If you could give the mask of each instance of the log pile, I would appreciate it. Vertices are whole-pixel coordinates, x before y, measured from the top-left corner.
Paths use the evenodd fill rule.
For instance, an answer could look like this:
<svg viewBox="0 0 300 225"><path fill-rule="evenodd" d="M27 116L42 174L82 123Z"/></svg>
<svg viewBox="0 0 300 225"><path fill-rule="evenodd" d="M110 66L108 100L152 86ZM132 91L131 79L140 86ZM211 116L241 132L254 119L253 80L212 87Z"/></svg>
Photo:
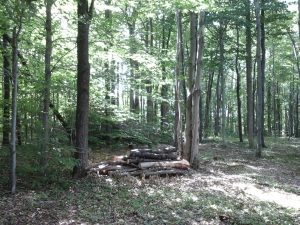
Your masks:
<svg viewBox="0 0 300 225"><path fill-rule="evenodd" d="M189 162L185 160L178 157L176 149L173 147L166 147L166 148L154 150L148 149L133 149L128 152L126 156L114 156L112 160L99 163L88 168L88 173L95 173L98 175L121 176L133 176L148 177L154 175L162 176L171 175L182 175L187 174L190 167Z"/></svg>

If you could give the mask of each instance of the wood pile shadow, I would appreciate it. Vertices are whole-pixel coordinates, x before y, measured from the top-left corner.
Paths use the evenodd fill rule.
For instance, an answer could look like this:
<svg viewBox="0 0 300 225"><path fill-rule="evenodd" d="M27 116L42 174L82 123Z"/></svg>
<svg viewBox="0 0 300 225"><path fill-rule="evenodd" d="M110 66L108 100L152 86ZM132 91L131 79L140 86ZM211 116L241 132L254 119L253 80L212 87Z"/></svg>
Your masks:
<svg viewBox="0 0 300 225"><path fill-rule="evenodd" d="M128 152L126 156L114 156L111 160L97 163L87 168L87 172L90 173L96 174L99 176L103 175L114 176L139 176L143 178L155 175L160 176L183 175L188 174L190 169L190 165L188 161L180 158L177 151L175 147L164 147L166 148L151 150L153 149L133 149Z"/></svg>

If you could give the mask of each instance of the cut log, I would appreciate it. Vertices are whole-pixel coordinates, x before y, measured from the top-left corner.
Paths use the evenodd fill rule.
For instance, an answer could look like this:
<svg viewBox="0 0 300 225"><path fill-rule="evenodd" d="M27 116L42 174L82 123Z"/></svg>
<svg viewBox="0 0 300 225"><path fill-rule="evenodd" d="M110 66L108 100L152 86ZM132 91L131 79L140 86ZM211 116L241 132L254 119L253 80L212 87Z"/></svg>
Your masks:
<svg viewBox="0 0 300 225"><path fill-rule="evenodd" d="M134 153L133 152L135 153L137 152L144 153L148 153L163 154L168 154L172 153L176 154L176 149L175 147L173 148L167 148L154 150L150 149L134 149L130 150L130 153Z"/></svg>
<svg viewBox="0 0 300 225"><path fill-rule="evenodd" d="M144 170L128 171L125 172L121 171L113 171L109 172L110 175L115 176L137 176L146 177L153 176L158 175L156 176L171 175L184 175L188 173L187 170L175 169L162 169L160 170Z"/></svg>
<svg viewBox="0 0 300 225"><path fill-rule="evenodd" d="M146 152L134 151L132 150L130 153L129 158L141 158L148 159L165 160L177 160L178 156L174 153L170 153L166 154L165 153L159 154L150 152Z"/></svg>
<svg viewBox="0 0 300 225"><path fill-rule="evenodd" d="M153 162L153 159L149 159L139 158L127 158L126 162L129 164L139 164L141 162Z"/></svg>
<svg viewBox="0 0 300 225"><path fill-rule="evenodd" d="M141 169L145 169L155 167L164 167L171 168L184 169L188 169L190 166L189 162L187 160L183 159L184 160L176 161L169 161L151 162L140 162L138 165L139 168Z"/></svg>

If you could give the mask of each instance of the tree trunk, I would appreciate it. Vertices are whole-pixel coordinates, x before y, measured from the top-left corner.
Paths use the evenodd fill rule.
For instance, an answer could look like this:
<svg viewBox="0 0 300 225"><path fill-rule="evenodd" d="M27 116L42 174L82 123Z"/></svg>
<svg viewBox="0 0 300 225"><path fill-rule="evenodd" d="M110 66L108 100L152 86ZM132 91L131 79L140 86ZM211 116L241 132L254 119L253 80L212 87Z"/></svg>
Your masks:
<svg viewBox="0 0 300 225"><path fill-rule="evenodd" d="M265 83L265 74L266 56L265 37L265 9L265 0L261 0L261 6L262 4L261 11L261 63L262 83L262 119L261 123L262 131L261 135L262 143L262 147L266 148L267 147L264 140L264 109Z"/></svg>
<svg viewBox="0 0 300 225"><path fill-rule="evenodd" d="M199 146L199 113L200 89L200 81L202 74L203 55L204 41L204 24L205 12L201 11L199 17L198 26L197 23L197 16L194 12L190 12L190 53L189 76L188 83L189 91L187 104L188 104L187 110L186 123L186 141L184 151L184 157L190 161L191 165L197 168L198 164ZM198 34L197 33L197 26L199 27Z"/></svg>
<svg viewBox="0 0 300 225"><path fill-rule="evenodd" d="M247 87L247 123L248 137L249 147L252 148L254 147L254 134L253 125L254 121L253 106L253 99L252 95L253 91L252 86L252 58L251 51L252 45L251 24L251 17L250 0L245 0L246 16L246 67Z"/></svg>
<svg viewBox="0 0 300 225"><path fill-rule="evenodd" d="M187 83L188 85L187 89L188 93L187 95L186 116L185 137L185 144L183 152L183 158L189 161L190 161L191 157L191 152L193 135L193 131L192 126L193 128L192 119L192 93L193 83L196 67L197 42L197 14L192 12L190 12L190 49L189 66L189 70Z"/></svg>
<svg viewBox="0 0 300 225"><path fill-rule="evenodd" d="M175 114L174 137L174 145L177 149L177 151L181 154L183 149L182 147L183 143L182 136L182 127L181 110L180 99L181 84L181 80L184 75L184 64L183 66L184 60L183 38L182 21L182 14L180 10L177 10L176 14L177 34L176 58L176 62L175 83Z"/></svg>
<svg viewBox="0 0 300 225"><path fill-rule="evenodd" d="M204 136L206 139L209 135L211 130L210 127L211 116L210 115L211 111L210 106L211 102L212 88L214 75L214 71L210 71L207 85L205 108L204 125Z"/></svg>
<svg viewBox="0 0 300 225"><path fill-rule="evenodd" d="M2 134L3 138L2 142L2 146L6 146L9 145L10 121L10 72L11 70L10 65L10 61L8 45L9 45L7 38L6 39L4 34L3 37L3 49L2 53L3 59L3 129Z"/></svg>
<svg viewBox="0 0 300 225"><path fill-rule="evenodd" d="M153 85L151 81L151 79L147 79L146 82L147 101L147 121L148 123L152 123L155 121L155 117L153 99L152 95L153 89ZM154 39L153 30L153 20L151 17L149 20L149 30L147 36L146 47L149 47L149 53L152 54L153 52Z"/></svg>
<svg viewBox="0 0 300 225"><path fill-rule="evenodd" d="M166 68L166 64L163 59L162 64L162 78L163 84L161 88L161 96L162 100L161 105L161 130L164 131L165 131L167 126L166 126L169 109L169 104L168 100L169 96L168 97L169 91L169 85L164 83L166 82L166 74L167 73ZM162 27L163 25L162 36L162 47L161 54L165 57L166 57L168 45L169 45L170 36L171 28L169 28L169 32L166 32L166 25L165 16L163 16L163 22Z"/></svg>
<svg viewBox="0 0 300 225"><path fill-rule="evenodd" d="M267 121L268 135L272 136L272 121L271 117L272 109L272 101L271 86L270 82L268 82L267 87Z"/></svg>
<svg viewBox="0 0 300 225"><path fill-rule="evenodd" d="M297 91L295 97L295 120L294 118L295 122L294 124L295 128L294 126L295 133L295 137L298 138L300 137L299 126L299 85L297 85Z"/></svg>
<svg viewBox="0 0 300 225"><path fill-rule="evenodd" d="M85 167L86 168L88 164L88 143L89 103L89 85L90 75L89 52L89 28L92 15L94 1L92 1L90 7L88 7L88 0L78 0L78 25L77 48L77 57L78 61L77 68L77 95L76 118L76 122L75 126L76 132L75 149L75 159L79 160L78 164L74 167L73 172L73 176L77 178L84 176L86 173Z"/></svg>
<svg viewBox="0 0 300 225"><path fill-rule="evenodd" d="M192 92L192 131L193 137L191 143L191 156L190 163L196 168L198 167L199 159L199 132L200 120L199 111L201 95L201 84L200 86L202 76L203 66L204 41L204 32L205 22L204 24L205 17L205 13L204 11L200 11L199 15L198 28L199 28L197 40L197 49L196 68L195 75Z"/></svg>
<svg viewBox="0 0 300 225"><path fill-rule="evenodd" d="M241 106L240 89L240 79L239 62L239 49L240 45L239 36L239 29L237 24L236 26L237 41L236 56L235 65L236 69L237 81L236 87L237 101L238 121L238 130L239 138L240 142L243 142L242 125L242 121Z"/></svg>
<svg viewBox="0 0 300 225"><path fill-rule="evenodd" d="M49 133L49 113L50 97L51 75L51 68L52 46L52 8L53 0L47 0L46 3L46 21L45 25L46 35L46 40L45 59L45 63L44 88L42 120L43 128L43 136L41 154L41 165L43 169L44 174L48 163L47 161L49 153L49 144L50 140Z"/></svg>
<svg viewBox="0 0 300 225"><path fill-rule="evenodd" d="M16 189L16 142L17 136L16 138L17 132L16 133L17 125L17 105L18 83L18 57L17 53L18 45L18 34L16 26L13 30L12 47L12 82L13 86L12 95L12 115L11 136L11 177L10 175L11 183L11 193L15 195Z"/></svg>
<svg viewBox="0 0 300 225"><path fill-rule="evenodd" d="M214 130L214 134L215 136L219 136L220 130L220 114L221 102L221 98L220 81L221 75L219 71L217 78L216 91L216 106L215 115Z"/></svg>
<svg viewBox="0 0 300 225"><path fill-rule="evenodd" d="M257 81L257 100L256 111L256 115L257 123L256 121L257 131L257 142L256 157L261 157L261 151L263 143L262 144L263 128L262 124L263 122L263 84L262 63L262 55L261 49L262 51L261 34L262 34L261 29L261 25L260 4L260 0L255 0L255 4L256 26L256 32L257 30L256 39L257 43L256 44L256 49Z"/></svg>
<svg viewBox="0 0 300 225"><path fill-rule="evenodd" d="M219 45L220 51L220 64L219 68L221 87L221 112L222 116L221 123L221 131L222 141L225 142L225 137L226 119L225 98L225 87L226 89L225 83L224 64L225 60L224 55L225 48L224 50L224 40L226 33L226 23L225 25L223 21L221 21L220 26L220 31L219 35L220 39Z"/></svg>

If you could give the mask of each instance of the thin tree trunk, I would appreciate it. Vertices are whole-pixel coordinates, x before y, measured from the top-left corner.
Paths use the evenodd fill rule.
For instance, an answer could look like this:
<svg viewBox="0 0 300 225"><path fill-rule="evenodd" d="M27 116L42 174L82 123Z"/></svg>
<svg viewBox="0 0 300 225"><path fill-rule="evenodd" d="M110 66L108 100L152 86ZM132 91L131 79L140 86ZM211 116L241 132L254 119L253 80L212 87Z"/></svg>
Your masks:
<svg viewBox="0 0 300 225"><path fill-rule="evenodd" d="M52 8L53 0L47 0L46 3L46 21L45 26L46 34L46 38L45 61L45 73L44 78L45 76L44 85L44 93L42 118L43 130L42 150L41 157L41 165L43 169L44 174L47 167L48 162L47 161L49 153L49 144L50 140L49 135L49 113L50 97L51 75L51 68L52 46Z"/></svg>
<svg viewBox="0 0 300 225"><path fill-rule="evenodd" d="M209 72L209 75L206 94L205 112L204 121L204 135L205 139L210 133L210 123L211 119L210 112L210 106L211 102L212 88L214 75L214 71L210 71L212 72Z"/></svg>
<svg viewBox="0 0 300 225"><path fill-rule="evenodd" d="M295 122L294 124L295 128L294 126L295 133L295 137L298 138L300 137L299 126L299 85L297 85L297 92L295 98L295 120L294 118Z"/></svg>
<svg viewBox="0 0 300 225"><path fill-rule="evenodd" d="M268 135L270 135L271 137L272 133L272 122L271 118L272 108L272 101L271 86L270 82L268 82L267 87L267 119Z"/></svg>
<svg viewBox="0 0 300 225"><path fill-rule="evenodd" d="M88 4L88 0L78 0L78 25L77 48L77 57L78 61L77 68L77 96L76 119L76 125L75 123L76 132L75 149L76 147L75 155L75 159L79 160L78 164L74 167L73 172L73 176L77 178L80 177L85 176L86 172L85 169L88 164L88 139L89 107L89 87L90 75L89 52L89 29L93 10L94 0L92 0L90 8Z"/></svg>
<svg viewBox="0 0 300 225"><path fill-rule="evenodd" d="M162 100L161 105L161 130L165 132L167 120L169 109L168 95L169 89L169 85L167 84L165 84L166 78L166 64L163 60L162 63L162 76L163 84L161 88L161 96ZM162 40L162 48L161 52L163 56L166 56L170 38L171 30L171 28L170 27L168 34L166 31L166 25L165 16L163 16L163 21Z"/></svg>
<svg viewBox="0 0 300 225"><path fill-rule="evenodd" d="M22 144L22 129L20 116L18 112L17 113L17 119L16 117L17 122L16 126L17 126L16 128L17 142L20 147Z"/></svg>
<svg viewBox="0 0 300 225"><path fill-rule="evenodd" d="M265 74L266 56L265 35L265 0L261 0L261 6L262 4L261 11L261 56L261 62L262 82L262 119L261 123L262 131L261 135L262 143L262 147L266 148L267 147L265 143L264 136L264 107L265 85Z"/></svg>
<svg viewBox="0 0 300 225"><path fill-rule="evenodd" d="M155 120L154 116L155 118L153 99L152 95L153 89L153 85L151 81L151 79L147 79L146 82L147 101L147 122L149 123L153 123ZM154 41L153 28L153 20L151 17L149 20L149 31L147 35L147 39L146 44L149 49L150 54L154 53L153 52Z"/></svg>
<svg viewBox="0 0 300 225"><path fill-rule="evenodd" d="M239 29L237 24L236 28L237 40L236 57L235 65L236 69L237 81L236 87L237 101L238 121L238 130L239 138L240 142L243 142L242 125L242 121L241 106L240 89L240 79L239 62L239 49L240 45L239 36Z"/></svg>
<svg viewBox="0 0 300 225"><path fill-rule="evenodd" d="M2 134L3 138L2 142L2 146L6 146L9 145L10 121L10 73L11 73L8 44L9 45L7 38L3 34L3 49L2 53L3 59L3 129Z"/></svg>
<svg viewBox="0 0 300 225"><path fill-rule="evenodd" d="M246 16L246 62L247 92L247 123L248 137L249 147L252 148L254 147L254 130L253 128L254 118L253 107L254 109L253 101L252 92L253 94L252 83L252 56L251 51L252 45L251 24L251 17L250 0L245 0Z"/></svg>
<svg viewBox="0 0 300 225"><path fill-rule="evenodd" d="M257 100L256 115L257 123L256 121L257 131L257 142L256 157L261 157L262 142L263 128L262 124L263 120L263 84L262 63L262 55L261 49L262 51L261 40L261 25L260 4L260 0L256 0L254 1L255 5L256 25L256 29L257 33L256 40L257 41L256 46L257 44L256 48L257 80Z"/></svg>
<svg viewBox="0 0 300 225"><path fill-rule="evenodd" d="M224 23L221 21L220 26L220 35L219 33L220 41L219 45L220 49L220 65L219 69L221 86L221 110L222 114L221 125L221 131L222 141L225 142L225 137L226 119L225 98L226 100L225 91L225 87L226 89L225 83L224 64L225 60L224 55L225 48L224 50L224 40L226 33L226 24L222 24Z"/></svg>
<svg viewBox="0 0 300 225"><path fill-rule="evenodd" d="M15 195L16 189L16 147L17 131L16 133L17 125L17 105L18 83L18 57L17 53L18 45L18 34L16 26L13 30L12 47L12 82L13 86L12 95L12 115L11 136L11 178L10 176L11 182L11 193Z"/></svg>
<svg viewBox="0 0 300 225"><path fill-rule="evenodd" d="M214 131L214 135L217 136L219 135L220 131L220 116L221 100L221 94L220 85L221 75L219 71L217 78L216 91L216 107L215 116Z"/></svg>

